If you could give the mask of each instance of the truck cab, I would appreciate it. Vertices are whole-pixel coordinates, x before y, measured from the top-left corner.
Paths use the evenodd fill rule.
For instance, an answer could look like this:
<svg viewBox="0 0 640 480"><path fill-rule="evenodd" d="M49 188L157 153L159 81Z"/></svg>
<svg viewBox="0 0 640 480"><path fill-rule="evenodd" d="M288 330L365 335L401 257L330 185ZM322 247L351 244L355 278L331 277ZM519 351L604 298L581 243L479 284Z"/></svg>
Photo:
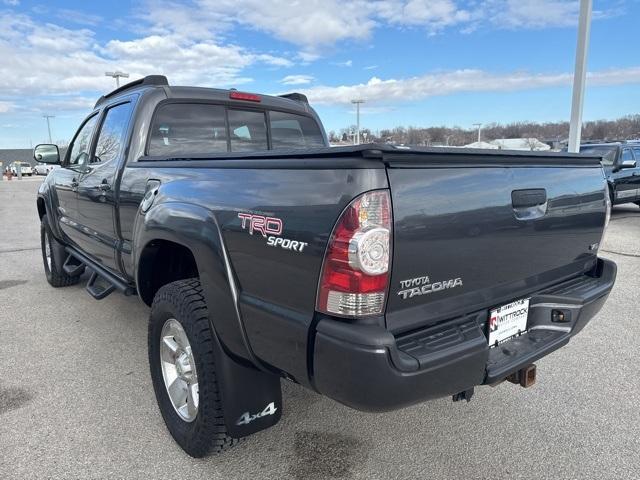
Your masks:
<svg viewBox="0 0 640 480"><path fill-rule="evenodd" d="M581 153L601 156L603 169L606 175L612 204L635 203L640 206L640 142L617 142L612 143L583 144L580 148Z"/></svg>

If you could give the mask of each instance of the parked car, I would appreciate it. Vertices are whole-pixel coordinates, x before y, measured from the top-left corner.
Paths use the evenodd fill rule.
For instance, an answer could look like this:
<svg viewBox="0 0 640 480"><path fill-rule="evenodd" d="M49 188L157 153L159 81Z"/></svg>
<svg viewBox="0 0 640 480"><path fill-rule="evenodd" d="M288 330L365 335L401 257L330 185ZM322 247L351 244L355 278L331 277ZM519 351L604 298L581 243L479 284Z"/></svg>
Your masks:
<svg viewBox="0 0 640 480"><path fill-rule="evenodd" d="M60 168L59 167L58 165L50 165L41 163L37 163L33 168L33 172L37 175L46 175L56 168Z"/></svg>
<svg viewBox="0 0 640 480"><path fill-rule="evenodd" d="M63 160L55 145L37 145L34 154L46 163L63 165L46 177L37 194L44 272L54 288L77 283L88 268L87 293L100 300L115 291L138 296L150 307L148 334L150 372L159 408L171 435L186 452L197 457L231 448L239 439L278 423L283 410L280 380L292 381L358 410L381 412L444 396L470 401L475 387L508 380L528 388L536 380L534 362L567 344L600 310L615 282L616 264L597 255L611 209L599 157L529 151L397 148L383 144L330 148L318 116L302 94L270 96L237 91L169 86L165 77L151 76L128 84L99 99L78 130ZM588 355L578 347L572 355Z"/></svg>
<svg viewBox="0 0 640 480"><path fill-rule="evenodd" d="M13 175L17 177L19 168L21 171L21 175L26 176L32 176L33 172L32 168L30 164L26 162L21 162L12 162L9 167L11 170Z"/></svg>
<svg viewBox="0 0 640 480"><path fill-rule="evenodd" d="M581 153L602 156L602 163L607 180L612 204L634 203L640 206L640 142L617 142L615 143L583 144L580 148Z"/></svg>

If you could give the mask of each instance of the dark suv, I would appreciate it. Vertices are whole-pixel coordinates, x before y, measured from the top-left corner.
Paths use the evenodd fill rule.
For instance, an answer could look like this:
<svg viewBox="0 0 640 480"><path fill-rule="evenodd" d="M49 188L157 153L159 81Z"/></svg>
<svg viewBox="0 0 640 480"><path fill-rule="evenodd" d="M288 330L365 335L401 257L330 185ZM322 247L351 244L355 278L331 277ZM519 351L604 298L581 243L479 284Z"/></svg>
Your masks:
<svg viewBox="0 0 640 480"><path fill-rule="evenodd" d="M583 144L580 149L580 153L598 155L603 157L602 163L609 186L610 197L612 204L620 204L633 202L640 206L640 168L638 164L640 161L640 142L616 143Z"/></svg>

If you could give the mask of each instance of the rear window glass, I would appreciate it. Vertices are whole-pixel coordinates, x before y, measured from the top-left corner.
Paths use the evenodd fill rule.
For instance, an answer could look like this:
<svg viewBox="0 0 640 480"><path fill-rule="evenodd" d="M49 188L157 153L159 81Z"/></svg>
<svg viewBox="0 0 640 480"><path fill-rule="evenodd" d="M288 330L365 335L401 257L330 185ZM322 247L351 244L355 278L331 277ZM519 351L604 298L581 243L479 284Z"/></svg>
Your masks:
<svg viewBox="0 0 640 480"><path fill-rule="evenodd" d="M149 155L174 156L182 156L192 154L202 154L228 152L225 116L225 107L216 105L182 104L166 104L159 108L154 118L148 151Z"/></svg>
<svg viewBox="0 0 640 480"><path fill-rule="evenodd" d="M320 147L324 146L324 140L320 130L317 124L312 118L283 112L271 111L269 114L273 149L286 149L307 148Z"/></svg>
<svg viewBox="0 0 640 480"><path fill-rule="evenodd" d="M609 146L580 146L580 153L582 153L594 155L598 155L603 157L602 163L605 165L613 165L615 158L617 147L615 146L607 147Z"/></svg>
<svg viewBox="0 0 640 480"><path fill-rule="evenodd" d="M172 157L179 157L225 153L229 151L236 152L266 151L270 148L283 150L322 147L326 145L320 127L314 118L296 114L270 110L246 109L210 104L186 103L168 103L160 106L154 116L151 128L147 152L149 156ZM271 146L268 138L271 133Z"/></svg>
<svg viewBox="0 0 640 480"><path fill-rule="evenodd" d="M253 111L229 109L228 113L231 149L232 152L244 152L268 149L267 134L265 115L263 111Z"/></svg>

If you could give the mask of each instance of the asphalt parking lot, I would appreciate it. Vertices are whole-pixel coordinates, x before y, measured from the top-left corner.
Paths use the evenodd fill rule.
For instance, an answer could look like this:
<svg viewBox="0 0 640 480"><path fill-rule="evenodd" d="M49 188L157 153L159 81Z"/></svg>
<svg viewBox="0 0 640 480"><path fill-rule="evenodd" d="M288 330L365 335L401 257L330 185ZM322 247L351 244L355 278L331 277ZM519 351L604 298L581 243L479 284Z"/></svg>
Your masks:
<svg viewBox="0 0 640 480"><path fill-rule="evenodd" d="M533 478L640 478L640 301L640 209L634 205L615 207L603 254L618 262L618 282L603 310L586 329L565 348L538 362L538 384L527 390L508 384L478 389L471 403L455 403L447 398L386 414L366 414L351 410L290 383L283 383L284 411L282 421L274 428L256 435L224 455L195 460L184 454L167 433L155 402L147 367L146 328L148 309L139 300L115 294L98 303L86 294L82 285L55 290L48 285L43 274L35 196L41 178L0 183L0 479L65 478L314 479Z"/></svg>

